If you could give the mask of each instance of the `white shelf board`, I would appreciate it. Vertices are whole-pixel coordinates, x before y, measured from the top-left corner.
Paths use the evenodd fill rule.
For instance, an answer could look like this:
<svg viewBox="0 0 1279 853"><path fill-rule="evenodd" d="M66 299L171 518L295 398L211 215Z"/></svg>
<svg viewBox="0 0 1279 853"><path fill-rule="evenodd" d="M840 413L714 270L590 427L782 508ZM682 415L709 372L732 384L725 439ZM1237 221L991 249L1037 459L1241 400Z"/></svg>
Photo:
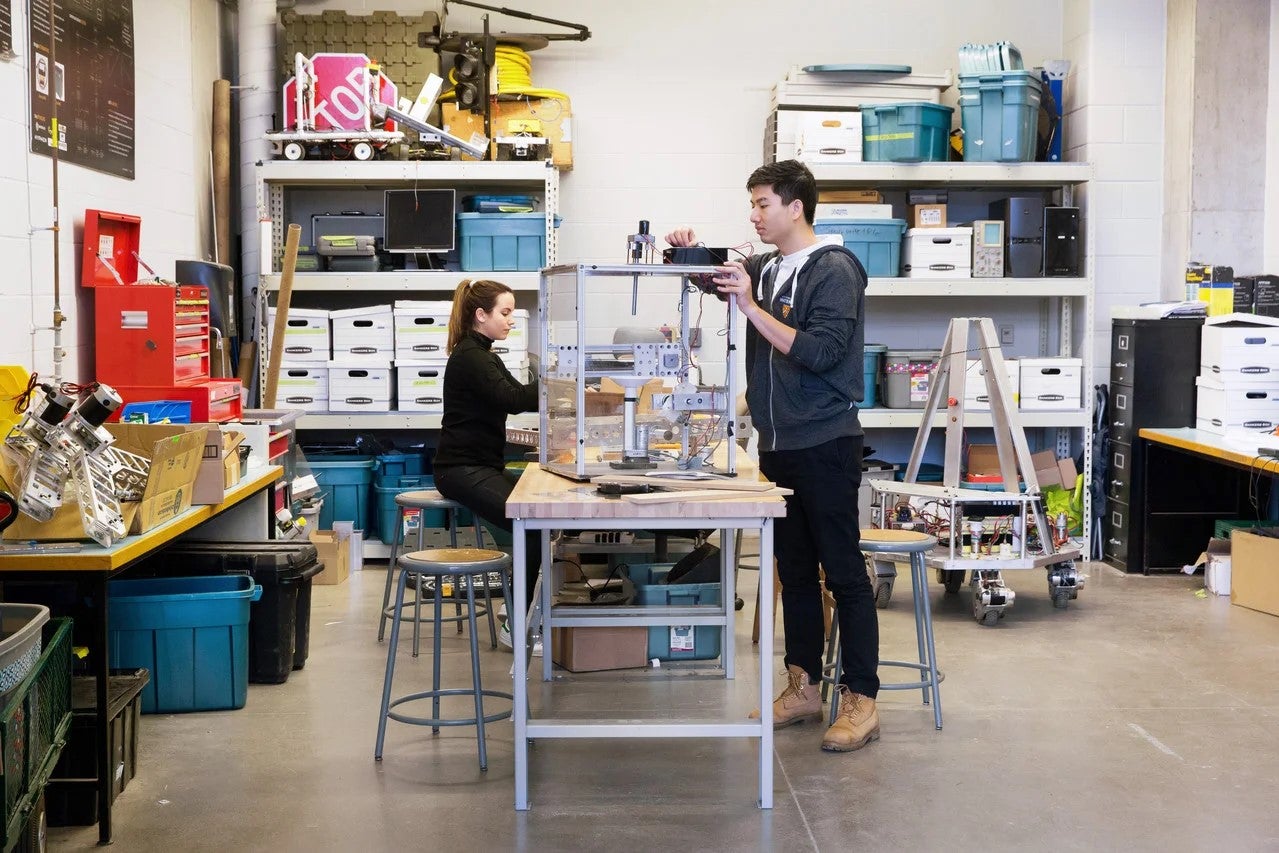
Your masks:
<svg viewBox="0 0 1279 853"><path fill-rule="evenodd" d="M546 161L478 162L450 161L298 161L273 160L261 162L257 167L260 180L280 184L301 184L314 186L330 184L396 184L405 182L494 183L543 183L551 166Z"/></svg>
<svg viewBox="0 0 1279 853"><path fill-rule="evenodd" d="M1084 296L1092 294L1092 281L1086 278L981 278L933 279L898 277L871 277L868 283L867 296L882 297L902 296L925 297L986 297L990 296L1036 298L1067 296Z"/></svg>
<svg viewBox="0 0 1279 853"><path fill-rule="evenodd" d="M442 416L437 415L403 412L391 412L374 414L329 414L311 413L303 414L296 423L298 429L370 430L377 429L440 429ZM508 417L507 426L536 430L540 427L537 414L529 414Z"/></svg>
<svg viewBox="0 0 1279 853"><path fill-rule="evenodd" d="M860 424L866 429L891 428L917 428L922 421L923 411L919 409L901 409L872 408L858 410ZM1018 413L1022 426L1027 428L1050 427L1084 427L1090 419L1084 410L1072 411L1022 411ZM990 412L973 412L965 411L965 427L992 427L993 421ZM944 429L945 423L945 412L939 412L935 418L934 427Z"/></svg>
<svg viewBox="0 0 1279 853"><path fill-rule="evenodd" d="M364 273L314 272L294 273L293 291L322 292L326 291L359 292L413 292L434 291L451 294L461 281L468 278L490 278L503 282L518 292L535 292L539 290L540 272L438 271L397 271L366 272ZM279 291L281 274L273 273L262 277L263 286L269 291Z"/></svg>
<svg viewBox="0 0 1279 853"><path fill-rule="evenodd" d="M819 184L826 188L838 185L873 187L938 184L979 189L1010 187L1050 187L1088 182L1092 175L1092 165L1086 162L1028 163L935 162L910 163L865 162L841 164L815 165L809 166Z"/></svg>

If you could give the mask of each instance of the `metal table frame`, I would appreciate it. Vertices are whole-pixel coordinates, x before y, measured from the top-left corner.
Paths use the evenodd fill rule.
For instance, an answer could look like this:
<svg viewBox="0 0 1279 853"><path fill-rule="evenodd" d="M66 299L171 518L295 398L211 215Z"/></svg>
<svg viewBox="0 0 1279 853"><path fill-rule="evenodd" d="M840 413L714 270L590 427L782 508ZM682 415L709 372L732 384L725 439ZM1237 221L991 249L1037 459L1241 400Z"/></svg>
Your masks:
<svg viewBox="0 0 1279 853"><path fill-rule="evenodd" d="M723 654L725 677L734 678L734 530L758 528L760 535L760 566L771 566L773 558L773 516L645 518L645 507L634 504L623 505L634 511L624 518L600 518L585 514L577 517L515 518L513 538L513 637L527 637L531 619L541 625L544 645L542 672L544 682L552 680L551 628L560 627L679 625L720 625L724 630ZM525 598L527 572L525 534L527 530L542 530L542 566L550 566L550 529L608 529L721 529L722 589L721 606L591 608L589 614L577 609L551 607L551 584L539 582L540 599L530 613ZM532 720L528 700L528 654L514 655L515 809L529 810L529 740L561 738L759 738L759 808L773 808L773 736L772 713L773 689L773 632L762 631L759 643L759 720L679 719L659 721L616 719L588 721L550 718ZM761 625L773 625L773 572L761 570L759 600Z"/></svg>

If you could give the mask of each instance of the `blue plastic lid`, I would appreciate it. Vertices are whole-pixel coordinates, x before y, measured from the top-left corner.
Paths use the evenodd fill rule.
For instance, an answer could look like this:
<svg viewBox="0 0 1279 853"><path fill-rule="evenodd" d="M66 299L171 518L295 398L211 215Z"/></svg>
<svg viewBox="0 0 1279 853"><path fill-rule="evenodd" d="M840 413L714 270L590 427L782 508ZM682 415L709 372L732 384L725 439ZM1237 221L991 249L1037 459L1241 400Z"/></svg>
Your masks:
<svg viewBox="0 0 1279 853"><path fill-rule="evenodd" d="M810 73L831 73L844 72L894 74L908 74L912 73L912 67L907 65L853 63L843 63L841 64L827 64L804 66L803 71Z"/></svg>

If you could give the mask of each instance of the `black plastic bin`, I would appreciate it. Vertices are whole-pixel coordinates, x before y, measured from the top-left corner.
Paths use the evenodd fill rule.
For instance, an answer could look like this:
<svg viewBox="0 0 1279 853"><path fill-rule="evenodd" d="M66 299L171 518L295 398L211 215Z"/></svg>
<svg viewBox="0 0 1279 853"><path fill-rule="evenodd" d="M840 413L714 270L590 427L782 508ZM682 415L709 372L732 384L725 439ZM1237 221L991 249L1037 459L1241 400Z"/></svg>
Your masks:
<svg viewBox="0 0 1279 853"><path fill-rule="evenodd" d="M71 684L72 720L67 742L45 788L47 822L52 826L82 826L96 824L98 816L96 729L96 679L92 676L75 676ZM113 764L111 798L113 802L136 774L140 719L141 693L151 677L147 669L113 670L109 678L108 699L109 739Z"/></svg>
<svg viewBox="0 0 1279 853"><path fill-rule="evenodd" d="M309 653L309 629L312 578L323 569L313 544L305 541L264 541L260 542L180 543L172 546L146 562L140 570L163 575L190 575L248 573L262 588L262 598L251 605L249 631L249 681L255 683L284 683L291 671L303 668Z"/></svg>

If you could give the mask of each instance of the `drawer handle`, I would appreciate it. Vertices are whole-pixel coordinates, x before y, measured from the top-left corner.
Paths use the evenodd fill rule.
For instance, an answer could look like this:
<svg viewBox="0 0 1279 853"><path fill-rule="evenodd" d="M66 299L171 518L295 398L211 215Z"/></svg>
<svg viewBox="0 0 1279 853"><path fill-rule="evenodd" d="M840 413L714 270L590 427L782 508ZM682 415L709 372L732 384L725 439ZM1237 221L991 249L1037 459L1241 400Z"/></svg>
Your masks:
<svg viewBox="0 0 1279 853"><path fill-rule="evenodd" d="M1113 366L1117 368L1127 368L1129 365L1125 362L1115 362Z"/></svg>
<svg viewBox="0 0 1279 853"><path fill-rule="evenodd" d="M1117 479L1112 479L1112 485L1119 487L1122 487L1125 483L1121 480Z"/></svg>
<svg viewBox="0 0 1279 853"><path fill-rule="evenodd" d="M1116 546L1121 544L1119 540L1112 538L1108 540L1109 544L1113 545L1117 545Z"/></svg>
<svg viewBox="0 0 1279 853"><path fill-rule="evenodd" d="M1119 421L1113 421L1111 426L1118 427L1123 427L1127 425L1123 422Z"/></svg>

